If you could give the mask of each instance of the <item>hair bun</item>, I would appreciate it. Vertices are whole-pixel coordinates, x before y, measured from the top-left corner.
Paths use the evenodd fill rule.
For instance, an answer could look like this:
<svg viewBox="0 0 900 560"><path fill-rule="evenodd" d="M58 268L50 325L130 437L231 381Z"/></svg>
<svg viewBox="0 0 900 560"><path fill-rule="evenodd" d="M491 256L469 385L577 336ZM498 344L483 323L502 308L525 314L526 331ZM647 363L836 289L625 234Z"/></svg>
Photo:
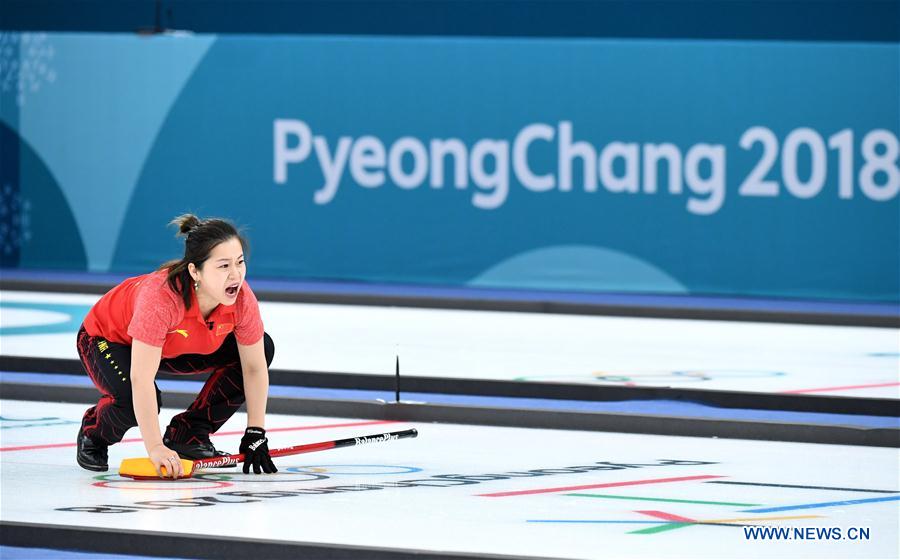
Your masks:
<svg viewBox="0 0 900 560"><path fill-rule="evenodd" d="M170 223L177 226L179 230L179 234L185 236L194 228L201 224L200 220L196 215L190 214L184 214L175 218L175 219Z"/></svg>

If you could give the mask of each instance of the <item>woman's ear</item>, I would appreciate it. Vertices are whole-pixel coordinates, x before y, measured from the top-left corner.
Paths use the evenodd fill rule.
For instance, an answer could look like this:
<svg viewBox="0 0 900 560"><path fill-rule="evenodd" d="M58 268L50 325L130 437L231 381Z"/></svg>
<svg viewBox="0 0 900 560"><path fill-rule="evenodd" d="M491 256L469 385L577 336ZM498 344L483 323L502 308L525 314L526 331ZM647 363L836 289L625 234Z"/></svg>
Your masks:
<svg viewBox="0 0 900 560"><path fill-rule="evenodd" d="M198 281L199 279L199 273L197 267L193 264L195 263L188 263L188 269L189 273L194 281Z"/></svg>

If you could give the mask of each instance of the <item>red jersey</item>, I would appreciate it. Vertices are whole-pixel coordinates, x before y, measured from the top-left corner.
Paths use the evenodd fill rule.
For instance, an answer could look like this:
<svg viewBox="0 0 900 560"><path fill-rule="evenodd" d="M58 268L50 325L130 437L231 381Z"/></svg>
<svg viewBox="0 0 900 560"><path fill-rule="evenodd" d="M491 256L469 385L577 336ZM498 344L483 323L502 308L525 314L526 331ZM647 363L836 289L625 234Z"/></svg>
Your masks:
<svg viewBox="0 0 900 560"><path fill-rule="evenodd" d="M136 339L149 345L162 348L162 358L172 358L184 354L211 354L220 347L229 333L234 332L237 342L243 345L252 345L262 338L264 330L256 297L246 282L241 285L235 304L227 306L219 304L206 319L201 316L196 297L192 290L192 306L186 310L182 297L171 289L167 282L167 270L163 270L127 279L103 296L92 308L84 320L85 331L92 336L100 336L112 342L129 345Z"/></svg>

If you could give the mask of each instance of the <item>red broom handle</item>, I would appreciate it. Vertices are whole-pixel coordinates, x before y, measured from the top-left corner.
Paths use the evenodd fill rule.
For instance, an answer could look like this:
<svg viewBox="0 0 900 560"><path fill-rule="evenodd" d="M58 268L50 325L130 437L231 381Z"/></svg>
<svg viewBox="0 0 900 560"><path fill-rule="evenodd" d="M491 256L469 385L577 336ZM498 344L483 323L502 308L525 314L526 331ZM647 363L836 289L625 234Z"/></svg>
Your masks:
<svg viewBox="0 0 900 560"><path fill-rule="evenodd" d="M385 442L400 439L417 437L418 433L416 429L383 433L294 446L290 447L271 450L270 457L277 457L307 453L336 448L348 447L372 443ZM244 461L244 453L224 456L193 460L194 469L209 467L219 467L235 465Z"/></svg>

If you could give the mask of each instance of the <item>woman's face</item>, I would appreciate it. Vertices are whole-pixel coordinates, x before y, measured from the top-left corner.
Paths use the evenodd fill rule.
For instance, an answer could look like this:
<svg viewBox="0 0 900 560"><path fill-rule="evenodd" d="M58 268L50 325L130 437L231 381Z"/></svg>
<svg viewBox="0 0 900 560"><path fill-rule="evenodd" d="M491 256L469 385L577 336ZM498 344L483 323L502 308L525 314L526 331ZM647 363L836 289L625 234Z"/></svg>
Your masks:
<svg viewBox="0 0 900 560"><path fill-rule="evenodd" d="M234 237L215 246L201 268L197 268L193 264L189 265L190 272L195 281L199 281L198 300L202 299L224 305L231 305L235 303L246 273L246 269L243 252L243 248L239 239Z"/></svg>

